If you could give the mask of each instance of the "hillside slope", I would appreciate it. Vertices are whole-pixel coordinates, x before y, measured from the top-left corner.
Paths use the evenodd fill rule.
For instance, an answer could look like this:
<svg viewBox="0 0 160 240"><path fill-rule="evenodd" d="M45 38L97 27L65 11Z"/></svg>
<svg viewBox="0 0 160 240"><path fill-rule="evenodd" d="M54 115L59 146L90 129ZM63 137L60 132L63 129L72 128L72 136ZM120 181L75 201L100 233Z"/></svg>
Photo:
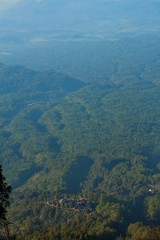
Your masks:
<svg viewBox="0 0 160 240"><path fill-rule="evenodd" d="M38 72L19 67L0 66L1 77L0 108L1 115L0 122L0 158L8 180L13 186L12 204L9 218L14 222L13 231L17 235L17 239L45 239L66 239L72 235L74 239L83 239L85 235L87 239L115 239L121 235L125 236L128 227L131 235L137 233L130 223L136 223L137 228L149 231L151 226L159 227L159 176L160 172L159 159L160 152L159 139L160 106L159 97L160 92L158 64L157 51L144 66L135 60L136 68L123 60L119 66L121 73L118 78L114 67L110 77L91 82L87 85L78 80L53 72ZM94 203L91 209L73 206L58 207L57 202L67 201L73 203L84 197L90 204ZM137 224L137 222L143 222L142 226ZM55 207L51 206L56 202Z"/></svg>

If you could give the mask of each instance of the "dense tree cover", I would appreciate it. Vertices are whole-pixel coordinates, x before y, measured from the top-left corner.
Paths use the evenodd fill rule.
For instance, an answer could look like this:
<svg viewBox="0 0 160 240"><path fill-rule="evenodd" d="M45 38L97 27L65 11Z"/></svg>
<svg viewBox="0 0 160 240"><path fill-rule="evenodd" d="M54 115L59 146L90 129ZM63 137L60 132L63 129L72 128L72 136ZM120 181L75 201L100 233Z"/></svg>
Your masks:
<svg viewBox="0 0 160 240"><path fill-rule="evenodd" d="M81 40L76 41L70 40L64 41L56 41L52 43L41 44L33 46L32 51L20 48L18 57L14 56L9 61L9 58L4 59L7 63L13 60L30 68L38 70L54 69L56 71L61 72L73 77L90 83L96 82L112 82L116 83L121 82L132 82L140 79L151 81L153 80L153 78L158 80L159 67L160 59L159 61L160 48L159 50L160 41L159 34L143 34L139 35L128 33L119 33L111 35L107 33L103 39L87 39L87 41ZM21 56L20 61L18 58L19 54ZM66 37L63 38L66 40ZM151 65L152 71L150 68Z"/></svg>
<svg viewBox="0 0 160 240"><path fill-rule="evenodd" d="M160 150L160 134L159 130L160 118L160 101L159 97L160 91L159 73L157 68L158 60L158 50L152 51L153 46L148 43L147 47L151 50L150 61L142 67L142 59L147 57L142 46L142 52L137 55L138 60L133 57L131 66L128 60L128 56L122 51L124 47L121 45L122 56L118 55L119 63L112 62L109 76L87 84L72 78L50 72L40 73L18 67L8 67L1 64L0 69L1 74L0 83L2 87L0 98L0 157L9 181L13 184L12 204L9 216L14 222L11 230L17 235L17 239L89 239L144 240L148 239L158 240L160 215L160 166L159 162ZM77 199L84 197L96 203L95 211L88 214L67 209L50 207L46 204L54 199L71 198ZM132 43L132 55L134 57L134 47ZM126 49L131 45L125 45ZM116 70L118 69L119 77Z"/></svg>

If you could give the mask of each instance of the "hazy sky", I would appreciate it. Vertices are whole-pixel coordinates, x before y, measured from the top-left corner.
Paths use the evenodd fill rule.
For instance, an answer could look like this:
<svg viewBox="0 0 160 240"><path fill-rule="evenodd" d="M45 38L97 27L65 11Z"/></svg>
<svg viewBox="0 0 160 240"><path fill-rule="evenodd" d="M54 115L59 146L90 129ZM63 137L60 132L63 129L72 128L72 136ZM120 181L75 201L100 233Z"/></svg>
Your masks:
<svg viewBox="0 0 160 240"><path fill-rule="evenodd" d="M13 29L18 27L22 29L23 28L35 29L39 28L66 29L71 29L79 31L107 31L112 28L117 29L123 28L127 29L134 27L139 28L142 26L148 26L148 28L152 30L153 24L159 26L160 18L159 10L160 8L160 0L0 0L0 20L3 19L0 27L4 29L5 27L9 29Z"/></svg>
<svg viewBox="0 0 160 240"><path fill-rule="evenodd" d="M18 2L24 1L22 2L27 2L27 0L0 0L0 10L3 10L12 6ZM126 1L130 2L129 1L133 2L136 0L98 0L101 2L128 2ZM37 3L45 1L46 0L32 0L32 2L37 2ZM155 2L160 0L146 0L146 2ZM53 0L53 5L55 1L56 4L57 2L57 0ZM76 2L80 2L83 0L79 1L75 0L75 2L78 1ZM143 1L145 0L139 0L139 2ZM71 2L70 0L67 2ZM91 0L92 3L93 0Z"/></svg>
<svg viewBox="0 0 160 240"><path fill-rule="evenodd" d="M0 10L2 10L9 7L13 5L19 1L21 0L0 0Z"/></svg>

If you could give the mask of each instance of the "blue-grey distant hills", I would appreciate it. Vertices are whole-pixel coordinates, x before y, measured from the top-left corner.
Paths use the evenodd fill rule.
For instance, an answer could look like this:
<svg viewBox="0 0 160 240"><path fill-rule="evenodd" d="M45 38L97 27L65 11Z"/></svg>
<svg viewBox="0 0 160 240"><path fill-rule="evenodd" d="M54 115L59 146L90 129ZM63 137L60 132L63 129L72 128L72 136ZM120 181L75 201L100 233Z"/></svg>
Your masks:
<svg viewBox="0 0 160 240"><path fill-rule="evenodd" d="M155 29L160 23L160 16L159 12L160 6L160 2L156 0L86 0L57 0L20 0L9 8L1 13L0 26L1 29L7 27L11 30L17 29L22 30L37 30L35 31L44 30L70 30L80 32L85 31L97 33L111 31L132 31L140 28L144 28L148 30L153 30L153 24Z"/></svg>
<svg viewBox="0 0 160 240"><path fill-rule="evenodd" d="M89 54L99 52L100 60L103 53L103 47L99 47L98 42L119 40L126 37L133 37L141 35L149 35L154 34L159 35L160 27L160 1L156 0L7 0L0 4L0 29L1 33L0 42L0 62L7 64L13 64L24 65L31 68L49 69L56 68L56 70L71 74L74 72L75 64L79 66L83 63L82 58L91 56L89 63L96 59ZM82 53L78 61L79 52ZM155 35L151 37L155 40ZM94 41L94 45L89 43ZM71 67L73 70L69 70Z"/></svg>

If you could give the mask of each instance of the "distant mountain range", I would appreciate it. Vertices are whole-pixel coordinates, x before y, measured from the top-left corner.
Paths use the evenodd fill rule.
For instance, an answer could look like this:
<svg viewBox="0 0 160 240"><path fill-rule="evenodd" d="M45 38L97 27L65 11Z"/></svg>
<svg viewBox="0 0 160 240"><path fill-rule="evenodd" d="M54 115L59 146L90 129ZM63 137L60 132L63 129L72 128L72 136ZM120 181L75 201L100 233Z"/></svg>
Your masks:
<svg viewBox="0 0 160 240"><path fill-rule="evenodd" d="M33 0L27 0L25 1L21 0L10 8L7 9L7 11L3 12L1 19L0 28L5 28L5 23L8 28L28 29L32 30L53 29L51 30L60 29L66 30L87 31L94 31L98 32L107 31L117 25L121 28L132 27L138 27L155 25L159 24L160 20L160 16L159 12L160 6L160 2L155 0L95 0L85 0L81 1L65 0Z"/></svg>

